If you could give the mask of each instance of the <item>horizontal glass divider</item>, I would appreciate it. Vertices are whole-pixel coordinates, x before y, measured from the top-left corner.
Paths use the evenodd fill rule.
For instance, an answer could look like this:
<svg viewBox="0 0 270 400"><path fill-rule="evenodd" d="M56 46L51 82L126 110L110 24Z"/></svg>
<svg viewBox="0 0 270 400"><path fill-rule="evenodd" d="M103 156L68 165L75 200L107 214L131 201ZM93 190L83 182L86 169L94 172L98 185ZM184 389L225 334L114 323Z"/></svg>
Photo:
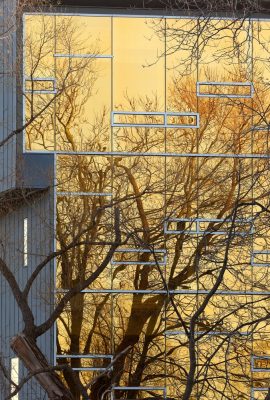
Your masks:
<svg viewBox="0 0 270 400"><path fill-rule="evenodd" d="M57 94L57 90L56 89L54 90L34 90L36 89L30 90L31 89L27 90L26 89L22 92L24 93L39 94Z"/></svg>
<svg viewBox="0 0 270 400"><path fill-rule="evenodd" d="M259 369L252 367L251 370L253 372L270 372L270 367L268 368L263 369L265 368L260 369L258 368Z"/></svg>
<svg viewBox="0 0 270 400"><path fill-rule="evenodd" d="M115 390L160 390L165 391L166 389L165 387L155 386L113 386L112 389Z"/></svg>
<svg viewBox="0 0 270 400"><path fill-rule="evenodd" d="M251 131L269 131L270 129L270 125L255 125L251 127Z"/></svg>
<svg viewBox="0 0 270 400"><path fill-rule="evenodd" d="M53 55L55 56L53 57L58 58L82 58L99 59L112 59L113 57L113 55L109 55L95 54L63 54L57 53Z"/></svg>
<svg viewBox="0 0 270 400"><path fill-rule="evenodd" d="M72 368L73 371L105 371L110 368L106 367L108 368L104 367L79 367L77 368ZM112 368L111 366L110 369Z"/></svg>
<svg viewBox="0 0 270 400"><path fill-rule="evenodd" d="M262 356L258 355L252 355L252 359L254 360L255 359L264 359L268 360L269 359L270 361L270 355L260 355Z"/></svg>
<svg viewBox="0 0 270 400"><path fill-rule="evenodd" d="M24 76L23 81L24 79L24 88L23 93L40 94L57 94L56 82L56 78L54 77L32 77ZM34 83L35 82L52 82L53 84L53 88L49 89L37 89L33 88L27 89L26 86L26 82Z"/></svg>
<svg viewBox="0 0 270 400"><path fill-rule="evenodd" d="M151 112L147 111L112 111L112 116L117 115L128 115L133 116L131 115L141 116L145 116L143 115L149 116L153 115L158 116L164 116L166 113L162 111L155 111ZM171 113L169 114L173 114L177 115L182 113Z"/></svg>
<svg viewBox="0 0 270 400"><path fill-rule="evenodd" d="M169 222L192 222L201 223L206 222L206 223L210 222L217 223L233 223L231 222L243 224L246 223L250 223L254 220L250 217L251 218L239 218L234 220L230 218L205 218L201 217L187 218L182 218L170 217L166 220ZM254 251L253 253L257 252L258 251ZM262 252L260 251L259 251L260 253Z"/></svg>
<svg viewBox="0 0 270 400"><path fill-rule="evenodd" d="M234 336L236 335L247 336L251 335L251 333L245 332L218 332L212 331L205 333L207 332L201 331L197 331L193 333L195 334L193 335L199 335L201 334L207 336L209 335L214 336ZM166 336L172 336L181 335L186 336L186 332L182 331L168 331L170 330L164 332L165 337Z"/></svg>
<svg viewBox="0 0 270 400"><path fill-rule="evenodd" d="M259 263L251 262L251 266L254 267L263 267L265 268L270 267L270 263L266 264L267 263Z"/></svg>
<svg viewBox="0 0 270 400"><path fill-rule="evenodd" d="M254 94L254 87L252 82L226 82L200 81L196 83L196 93L197 97L219 98L252 98ZM201 92L200 89L201 86L207 86L212 87L210 86L223 87L244 87L249 88L250 93L246 94L237 93L213 93Z"/></svg>
<svg viewBox="0 0 270 400"><path fill-rule="evenodd" d="M111 126L114 127L118 127L127 128L131 127L140 128L156 128L167 129L165 128L174 129L182 129L180 128L187 129L197 129L200 127L196 124L197 125L179 124L149 124L137 123L139 124L133 123L112 123Z"/></svg>
<svg viewBox="0 0 270 400"><path fill-rule="evenodd" d="M157 254L161 253L162 254L166 254L166 249L152 249L154 250L147 248L125 248L121 249L122 248L115 250L115 253L142 253L153 254Z"/></svg>
<svg viewBox="0 0 270 400"><path fill-rule="evenodd" d="M165 230L164 228L164 234L168 235L172 234L175 235L179 234L192 235L201 235L199 236L207 235L211 235L228 236L229 234L229 232L221 231L200 231L184 230ZM239 233L235 233L234 231L233 236L243 237L247 236L252 235L253 232L245 233Z"/></svg>
<svg viewBox="0 0 270 400"><path fill-rule="evenodd" d="M166 13L160 14L160 10L155 11L155 9L150 9L147 14L144 9L142 13L138 13L138 10L134 9L130 9L130 13L124 13L119 10L119 13L115 12L109 13L107 12L101 13L99 8L98 13L69 12L25 12L23 16L33 16L37 15L48 16L67 16L90 17L107 17L130 18L145 18L147 17L161 19L186 19L192 19L196 20L201 19L202 21L209 18L209 16L205 17L199 17L191 13L183 15L183 12L174 10L173 14L166 15ZM262 21L269 21L270 18L262 17L250 17L248 21L253 21L257 22ZM211 16L211 20L228 20L228 16ZM229 19L233 21L239 21L239 17L230 16ZM167 12L170 13L170 11Z"/></svg>
<svg viewBox="0 0 270 400"><path fill-rule="evenodd" d="M98 359L107 358L112 359L113 357L113 355L103 354L75 354L77 355L71 354L62 354L60 355L56 354L56 358L77 358L94 359Z"/></svg>
<svg viewBox="0 0 270 400"><path fill-rule="evenodd" d="M177 129L181 128L188 129L194 129L199 128L200 115L196 112L171 112L167 111L163 112L161 111L159 112L155 111L151 112L147 111L111 111L111 127L135 127L140 128L138 127L151 128L173 128ZM130 117L135 116L145 117L155 117L159 116L162 117L162 121L158 122L157 121L152 123L147 121L143 122L119 122L115 121L115 116L123 116ZM191 117L195 119L197 123L170 123L169 118L171 117Z"/></svg>
<svg viewBox="0 0 270 400"><path fill-rule="evenodd" d="M198 81L197 84L197 86L203 85L216 86L236 86L234 87L241 86L247 86L252 87L253 85L253 83L249 81L244 82L240 82L216 81Z"/></svg>
<svg viewBox="0 0 270 400"><path fill-rule="evenodd" d="M101 193L95 192L57 192L57 196L111 196L114 194L110 193L106 193L100 192Z"/></svg>
<svg viewBox="0 0 270 400"><path fill-rule="evenodd" d="M87 151L63 151L59 150L55 151L45 151L47 150L36 151L26 150L22 153L29 154L52 154L70 156L129 156L127 157L133 156L135 157L140 156L144 156L151 157L149 156L166 157L176 157L185 158L189 157L202 158L206 157L213 158L223 158L256 159L270 159L270 154L239 154L207 153L178 153L156 152L132 152L110 151L103 152Z"/></svg>
<svg viewBox="0 0 270 400"><path fill-rule="evenodd" d="M136 248L127 248L125 249L118 249L115 251L113 256L111 260L111 265L144 265L155 266L153 265L165 266L167 262L167 251L164 249L156 249L150 250L152 249ZM137 254L135 253L148 254L153 256L157 255L156 256L162 255L163 259L158 261L154 259L149 261L135 260L119 260L115 259L115 255L120 254L133 254L131 253Z"/></svg>
<svg viewBox="0 0 270 400"><path fill-rule="evenodd" d="M31 81L35 82L44 81L54 81L55 83L56 79L54 76L48 77L49 76L45 77L34 77L24 76L24 81Z"/></svg>
<svg viewBox="0 0 270 400"><path fill-rule="evenodd" d="M114 265L144 265L153 266L157 265L162 266L166 266L166 261L159 262L153 261L117 261L111 260L111 264Z"/></svg>
<svg viewBox="0 0 270 400"><path fill-rule="evenodd" d="M270 256L270 250L255 250L251 253L254 255L261 254L269 254Z"/></svg>
<svg viewBox="0 0 270 400"><path fill-rule="evenodd" d="M270 371L270 355L253 355L255 354L251 355L251 371L254 372L265 372ZM269 367L265 366L267 367L260 366L257 368L254 363L255 360L269 360Z"/></svg>
<svg viewBox="0 0 270 400"><path fill-rule="evenodd" d="M245 95L227 94L209 94L197 93L197 97L213 98L217 98L234 99L248 99L252 98L252 94L250 95Z"/></svg>
<svg viewBox="0 0 270 400"><path fill-rule="evenodd" d="M135 293L142 294L162 294L167 295L168 293L172 295L177 294L196 295L205 294L209 294L212 290L168 290L170 291L162 290L128 290L106 289L86 289L79 292L82 293L86 293L109 294L109 293L116 294L137 294ZM223 295L251 295L270 296L270 291L231 291L217 290L214 294ZM55 293L67 293L69 289L55 289Z"/></svg>
<svg viewBox="0 0 270 400"><path fill-rule="evenodd" d="M255 250L257 251L253 251L251 255L251 266L254 267L266 267L264 268L270 267L270 251L268 250ZM269 259L264 261L262 259L258 259L264 255L268 256ZM256 260L257 258L257 262Z"/></svg>

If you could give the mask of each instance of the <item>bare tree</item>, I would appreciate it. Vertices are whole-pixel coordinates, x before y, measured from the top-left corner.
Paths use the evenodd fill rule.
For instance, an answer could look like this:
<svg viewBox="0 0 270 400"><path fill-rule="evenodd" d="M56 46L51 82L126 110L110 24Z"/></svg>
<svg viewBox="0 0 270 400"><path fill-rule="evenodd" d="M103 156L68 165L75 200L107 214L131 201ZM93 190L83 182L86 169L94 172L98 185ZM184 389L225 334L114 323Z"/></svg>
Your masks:
<svg viewBox="0 0 270 400"><path fill-rule="evenodd" d="M134 156L110 156L105 144L110 128L106 122L106 107L90 121L86 117L98 77L102 72L93 58L74 60L60 58L57 79L57 90L36 78L50 75L51 62L49 57L55 32L62 31L60 47L71 53L75 47L83 53L84 48L70 17L63 18L55 29L49 17L40 17L36 32L26 36L26 47L28 86L25 92L26 124L10 134L9 138L25 130L28 150L60 150L65 153L57 156L57 228L55 233L56 249L43 257L22 288L3 257L0 261L0 271L12 290L24 322L24 328L12 341L12 347L30 373L18 385L10 380L10 375L1 364L4 379L14 386L13 396L32 378L36 378L51 399L108 398L113 391L115 398L130 398L128 387L133 387L132 398L163 398L162 388L168 385L167 398L250 399L250 387L268 389L270 380L260 370L256 355L260 363L268 354L269 298L267 261L269 212L269 167L267 142L269 111L269 94L264 82L259 56L266 46L261 26L253 35L260 48L251 76L249 39L250 35L250 13L257 10L253 3L243 3L244 15L240 18L217 21L210 18L210 12L216 11L214 2L206 2L197 19L166 21L166 31L162 22L151 21L152 30L162 42L166 33L167 46L157 63L166 55L172 73L168 79L169 110L195 110L198 106L193 60L200 60L202 67L198 73L209 82L254 82L254 97L245 95L246 86L233 86L233 96L221 94L219 85L213 85L199 103L200 127L196 134L193 129L173 127L187 122L175 117L166 133L168 146L184 157L169 156L165 158L147 156L147 152L161 152L164 145L164 132L163 128L138 127L140 115L123 116L122 123L133 127L120 127L113 130L122 151L130 151ZM36 322L29 298L31 286L53 259L57 261L56 276L57 301L47 319L40 324ZM51 329L57 322L57 366L50 365L37 344L37 339ZM142 108L152 112L159 110L159 96L133 98L126 93L125 99L132 111ZM159 115L149 115L144 124L160 125ZM105 152L99 156L75 154L90 149ZM226 11L238 11L238 4L226 4ZM95 47L91 54L99 54L103 49ZM104 355L96 359L88 358L89 354ZM254 362L254 374L250 372L250 361ZM219 51L210 52L217 42ZM176 52L184 48L184 58ZM201 5L188 3L188 9ZM215 68L222 62L226 67ZM246 153L257 157L245 157Z"/></svg>

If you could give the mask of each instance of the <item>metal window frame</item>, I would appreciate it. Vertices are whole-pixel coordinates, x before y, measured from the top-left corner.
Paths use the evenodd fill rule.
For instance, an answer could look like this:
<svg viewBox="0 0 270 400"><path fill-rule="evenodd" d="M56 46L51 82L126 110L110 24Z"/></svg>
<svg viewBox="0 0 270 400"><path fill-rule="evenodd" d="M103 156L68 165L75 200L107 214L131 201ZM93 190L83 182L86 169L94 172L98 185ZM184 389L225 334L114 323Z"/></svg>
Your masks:
<svg viewBox="0 0 270 400"><path fill-rule="evenodd" d="M115 400L115 398L114 394L115 390L125 390L130 391L134 390L145 391L154 391L154 390L163 392L163 399L166 399L167 395L167 392L166 387L152 386L113 386L111 390L111 399L114 400ZM152 398L155 399L155 397Z"/></svg>
<svg viewBox="0 0 270 400"><path fill-rule="evenodd" d="M163 254L163 261L158 263L159 266L165 266L167 262L167 251L164 249L153 249L155 250L140 248L130 248L126 249L118 249L115 251L113 256L111 260L111 264L114 265L157 265L157 264L156 260L143 262L144 261L115 261L114 258L115 253L138 253L159 254Z"/></svg>
<svg viewBox="0 0 270 400"><path fill-rule="evenodd" d="M109 354L59 354L61 355L57 354L56 353L56 357L59 358L84 358L95 359L106 358L113 359L113 355Z"/></svg>
<svg viewBox="0 0 270 400"><path fill-rule="evenodd" d="M73 196L77 197L82 196L87 196L92 197L90 196L105 197L107 196L110 197L114 195L111 193L99 192L101 193L95 192L57 192L57 196Z"/></svg>
<svg viewBox="0 0 270 400"><path fill-rule="evenodd" d="M189 128L194 129L199 128L199 113L195 112L140 112L118 111L111 111L111 127L128 127L161 128L173 128L177 129L182 128ZM136 123L118 123L114 122L115 120L115 115L139 116L163 116L163 123L158 124ZM193 117L197 120L195 125L183 124L172 124L168 123L168 117L173 116L187 116Z"/></svg>
<svg viewBox="0 0 270 400"><path fill-rule="evenodd" d="M206 333L206 331L197 331L193 334L198 336L202 334L203 334L206 336L238 336L236 335L244 336L248 336L251 334L247 332L242 332L216 331L211 331ZM181 330L177 331L172 331L168 330L164 332L165 337L166 336L186 336L186 332ZM168 320L168 318L165 319Z"/></svg>
<svg viewBox="0 0 270 400"><path fill-rule="evenodd" d="M253 131L270 131L270 125L253 125L251 129Z"/></svg>
<svg viewBox="0 0 270 400"><path fill-rule="evenodd" d="M55 154L58 156L112 156L135 157L141 156L162 157L187 158L204 158L241 159L270 159L270 154L256 154L248 153L250 154L238 153L240 154L233 153L229 154L219 153L181 153L159 152L137 152L115 151L106 151L102 152L96 151L77 151L55 150L52 151L48 150L37 150L33 151L29 150L24 150L23 154L31 153L32 154Z"/></svg>
<svg viewBox="0 0 270 400"><path fill-rule="evenodd" d="M76 54L66 53L68 54L60 53L55 53L53 56L56 58L68 58L81 59L112 59L113 57L113 55L105 54L104 55L100 54L78 54L80 53Z"/></svg>
<svg viewBox="0 0 270 400"><path fill-rule="evenodd" d="M78 11L74 12L50 12L46 11L42 12L24 12L24 15L35 16L33 15L56 16L63 16L96 17L108 17L131 18L141 18L166 19L192 19L199 20L198 16L194 15L185 15L182 13L173 13L173 16L168 13L159 14L159 10L149 9L151 10L144 9L143 14L139 13L139 9L130 9L129 13L125 11L119 10L113 10L110 13L106 12L101 12L100 8L96 7L90 11L90 8L88 7L85 12ZM269 18L263 17L253 17L255 16L249 18L249 21L253 21L258 22L264 21L269 22ZM214 16L214 15L210 17L213 20L228 20L228 16ZM229 17L230 20L235 21L239 20L239 17L234 17L233 15Z"/></svg>
<svg viewBox="0 0 270 400"><path fill-rule="evenodd" d="M150 290L152 289L146 290L136 290L130 289L132 290L110 289L85 289L79 293L100 294L111 294L115 295L120 294L118 295L127 294L154 294L173 295L206 295L212 292L210 290L206 290L200 289L196 290L192 289L188 290ZM214 295L220 295L225 296L227 295L232 296L236 296L240 295L245 296L256 295L261 296L265 296L270 297L270 291L238 291L226 290L228 291L222 290L217 290ZM58 288L53 292L58 293L65 293L69 290L65 289Z"/></svg>
<svg viewBox="0 0 270 400"><path fill-rule="evenodd" d="M24 93L43 94L56 94L57 92L56 78L54 77L24 77ZM26 82L28 81L40 82L44 81L49 82L53 82L53 90L30 90L26 89Z"/></svg>
<svg viewBox="0 0 270 400"><path fill-rule="evenodd" d="M251 371L254 372L265 372L270 371L270 365L269 368L255 368L254 364L254 360L257 359L261 359L270 360L270 355L258 356L252 355L251 358Z"/></svg>
<svg viewBox="0 0 270 400"><path fill-rule="evenodd" d="M113 355L112 355L104 354L106 355L98 354L86 354L88 355L79 354L73 355L75 354L70 355L68 354L64 354L60 355L56 354L56 362L58 358L59 359L67 358L72 359L110 359L110 364L111 364L113 359ZM113 366L109 367L111 368L105 367L86 367L76 368L72 368L72 370L77 371L104 371L108 369L112 370Z"/></svg>
<svg viewBox="0 0 270 400"><path fill-rule="evenodd" d="M270 267L270 250L255 250L252 252L251 261L251 265L254 267ZM262 254L269 254L269 262L265 263L261 262L255 262L254 260L256 256Z"/></svg>
<svg viewBox="0 0 270 400"><path fill-rule="evenodd" d="M252 98L254 94L254 87L252 82L218 82L208 81L210 82L204 81L197 81L196 84L196 93L197 97L218 98ZM236 86L245 87L249 87L250 89L250 94L246 95L236 94L217 94L219 93L213 94L205 94L200 92L200 86L203 86L201 85L208 86L233 86L238 87Z"/></svg>
<svg viewBox="0 0 270 400"><path fill-rule="evenodd" d="M204 222L209 223L213 222L216 223L228 222L228 223L232 222L231 219L227 219L205 218L180 218L170 217L165 219L164 224L164 234L179 234L200 235L204 235L208 234L215 235L224 235L224 236L228 235L228 230L209 231L200 229L200 223ZM196 229L172 230L168 229L168 225L172 222L189 222L196 225ZM253 232L253 224L251 219L244 220L240 219L236 219L233 223L247 223L251 224L250 233L235 233L236 236L245 236Z"/></svg>
<svg viewBox="0 0 270 400"><path fill-rule="evenodd" d="M268 392L270 388L256 388L252 387L251 390L251 400L255 400L255 397L254 396L255 392Z"/></svg>

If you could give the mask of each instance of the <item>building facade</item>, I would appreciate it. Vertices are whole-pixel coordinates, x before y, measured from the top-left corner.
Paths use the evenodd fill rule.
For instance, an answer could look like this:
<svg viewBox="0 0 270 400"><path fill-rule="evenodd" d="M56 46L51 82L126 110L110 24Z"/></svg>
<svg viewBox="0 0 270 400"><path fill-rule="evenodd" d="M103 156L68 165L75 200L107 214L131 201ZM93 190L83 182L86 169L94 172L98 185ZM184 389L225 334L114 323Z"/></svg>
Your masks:
<svg viewBox="0 0 270 400"><path fill-rule="evenodd" d="M93 399L111 398L116 399L265 399L270 386L269 287L270 278L269 207L269 42L270 22L263 16L232 16L184 14L178 9L161 9L159 4L152 4L153 8L93 7L67 7L24 12L21 31L2 43L4 72L9 67L13 72L19 60L20 70L2 77L2 132L4 140L14 128L25 127L3 145L0 151L2 167L1 221L2 255L23 289L34 270L51 253L55 254L35 279L29 294L29 303L38 326L43 326L59 303L72 290L82 289L68 300L54 322L38 339L39 347L52 365L61 366L69 364ZM1 344L3 358L14 379L19 379L27 372L9 348L9 339L22 330L21 315L7 283L3 278L1 290L2 323ZM15 398L24 400L47 398L39 385L32 379ZM59 374L76 399L84 398L68 371ZM12 15L11 3L2 2L2 18ZM3 384L1 400L10 390L10 384ZM111 254L119 229L122 240ZM120 213L119 227L116 217Z"/></svg>

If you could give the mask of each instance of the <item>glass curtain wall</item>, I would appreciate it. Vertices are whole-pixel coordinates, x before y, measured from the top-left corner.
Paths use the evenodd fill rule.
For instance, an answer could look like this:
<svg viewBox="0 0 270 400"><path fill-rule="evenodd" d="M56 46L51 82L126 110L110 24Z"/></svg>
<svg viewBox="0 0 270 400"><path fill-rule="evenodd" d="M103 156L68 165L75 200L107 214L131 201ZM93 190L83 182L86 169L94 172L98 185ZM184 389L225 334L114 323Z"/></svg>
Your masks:
<svg viewBox="0 0 270 400"><path fill-rule="evenodd" d="M269 189L269 124L270 110L269 21L155 17L75 15L25 15L24 78L24 118L28 125L24 133L25 152L54 152L56 161L56 214L55 249L62 250L73 244L56 262L55 295L58 300L67 291L81 283L84 289L68 302L56 325L55 364L70 364L93 399L185 398L191 384L190 399L263 399L270 386L270 335L269 316L270 274ZM122 241L106 265L105 260L115 239L115 209L120 210ZM63 379L77 399L81 398L68 372L62 372Z"/></svg>

